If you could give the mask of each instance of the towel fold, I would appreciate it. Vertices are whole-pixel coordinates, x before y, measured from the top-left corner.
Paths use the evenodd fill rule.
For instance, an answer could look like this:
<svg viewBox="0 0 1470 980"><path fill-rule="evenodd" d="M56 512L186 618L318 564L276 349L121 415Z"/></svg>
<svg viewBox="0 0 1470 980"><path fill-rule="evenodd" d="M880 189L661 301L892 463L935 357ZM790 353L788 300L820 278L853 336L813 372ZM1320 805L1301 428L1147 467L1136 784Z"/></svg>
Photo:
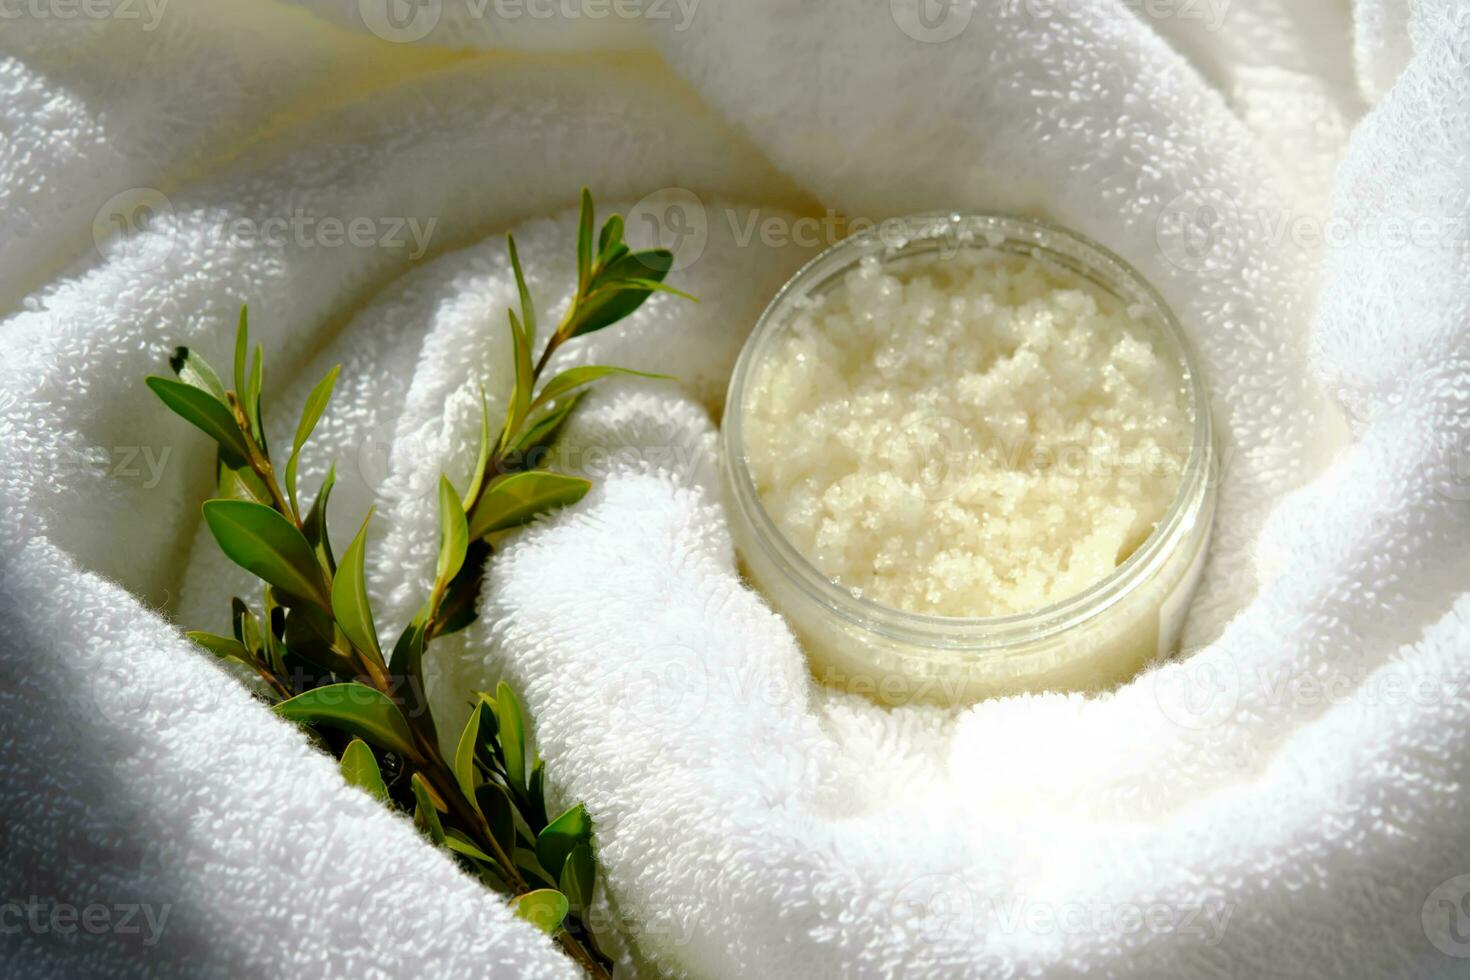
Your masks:
<svg viewBox="0 0 1470 980"><path fill-rule="evenodd" d="M140 906L139 933L23 929L3 937L7 976L574 976L547 941L375 804L184 640L171 623L219 628L231 597L253 587L198 527L211 453L140 385L182 343L222 364L239 302L266 346L268 427L283 440L305 393L330 364L344 364L339 390L302 462L303 487L338 465L330 518L339 539L374 505L368 576L384 633L409 618L432 576L438 472L463 483L474 458L480 386L499 405L508 386L504 311L513 294L501 233L514 230L538 306L553 317L568 300L576 189L585 183L645 241L677 231L677 282L703 302L657 296L627 323L560 356L674 373L679 382L606 384L582 403L555 455L555 466L595 480L586 500L522 533L494 559L479 623L433 648L429 694L450 731L469 692L505 676L524 694L558 800L585 800L596 824L608 942L631 972L697 976L1366 977L1458 975L1469 956L1470 830L1458 816L1470 778L1470 477L1470 293L1465 284L1470 21L1446 3L1282 3L1079 4L1056 0L946 5L936 21L905 0L834 3L646 4L599 27L574 3L549 18L486 16L468 0L424 4L435 22L385 28L372 0L238 6L174 0L157 25L17 21L0 31L0 234L0 351L0 775L7 840L0 903ZM1033 212L1098 237L1161 288L1201 353L1221 434L1220 515L1182 656L1103 696L1023 695L956 710L878 706L814 684L788 627L739 577L718 492L714 435L726 377L744 335L777 286L826 241L829 209L857 219L932 209ZM326 221L368 221L368 244L327 242Z"/></svg>

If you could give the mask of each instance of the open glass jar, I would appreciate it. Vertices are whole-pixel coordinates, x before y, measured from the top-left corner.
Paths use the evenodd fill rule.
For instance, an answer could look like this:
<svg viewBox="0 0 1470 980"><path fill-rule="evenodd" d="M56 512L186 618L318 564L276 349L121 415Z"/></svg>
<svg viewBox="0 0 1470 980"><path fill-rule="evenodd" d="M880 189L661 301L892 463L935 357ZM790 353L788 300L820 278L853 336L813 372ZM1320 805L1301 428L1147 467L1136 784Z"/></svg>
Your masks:
<svg viewBox="0 0 1470 980"><path fill-rule="evenodd" d="M722 478L732 533L747 576L786 618L803 644L817 679L892 704L915 702L963 704L994 696L1041 690L1103 691L1133 676L1144 664L1173 651L1203 564L1215 510L1215 458L1208 400L1195 357L1176 319L1157 292L1130 266L1101 246L1069 230L1035 221L1003 216L933 214L891 220L829 248L799 271L767 306L739 358L729 388L722 428ZM1101 581L1059 602L1019 614L982 618L958 618L905 611L876 602L829 578L784 537L763 505L747 459L745 417L755 371L800 312L843 282L846 274L870 256L886 267L962 250L998 253L1046 263L1086 280L1155 326L1168 356L1177 358L1186 395L1190 445L1175 498L1146 540Z"/></svg>

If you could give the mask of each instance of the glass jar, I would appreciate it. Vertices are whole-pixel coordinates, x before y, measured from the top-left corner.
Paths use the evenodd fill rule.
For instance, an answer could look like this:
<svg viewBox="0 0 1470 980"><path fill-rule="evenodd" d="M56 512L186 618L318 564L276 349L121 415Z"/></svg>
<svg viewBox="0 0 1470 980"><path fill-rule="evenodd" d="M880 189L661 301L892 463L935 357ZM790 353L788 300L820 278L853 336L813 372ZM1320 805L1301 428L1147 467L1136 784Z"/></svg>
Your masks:
<svg viewBox="0 0 1470 980"><path fill-rule="evenodd" d="M1157 292L1133 269L1110 251L1074 232L1037 221L1004 216L935 214L893 219L831 247L800 270L769 303L740 355L730 383L721 434L723 487L733 536L747 577L785 617L804 646L816 679L889 703L967 704L988 697L1040 690L1101 691L1127 680L1149 662L1172 653L1204 562L1216 502L1215 457L1208 400L1194 354L1175 317ZM1191 420L1191 445L1176 497L1149 537L1108 576L1076 595L1027 613L986 618L958 618L906 612L861 596L821 572L781 534L763 506L747 464L743 433L745 406L755 368L806 304L842 283L844 274L869 255L885 265L963 249L993 250L1051 263L1100 287L1152 323L1181 366Z"/></svg>

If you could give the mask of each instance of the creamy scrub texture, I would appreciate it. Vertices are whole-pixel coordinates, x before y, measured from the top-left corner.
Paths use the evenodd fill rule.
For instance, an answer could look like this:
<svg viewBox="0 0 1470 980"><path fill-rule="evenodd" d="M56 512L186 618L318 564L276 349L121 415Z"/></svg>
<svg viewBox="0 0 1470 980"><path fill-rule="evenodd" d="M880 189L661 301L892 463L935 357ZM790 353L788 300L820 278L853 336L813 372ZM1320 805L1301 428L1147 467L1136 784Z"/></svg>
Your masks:
<svg viewBox="0 0 1470 980"><path fill-rule="evenodd" d="M837 285L805 304L755 368L744 414L746 460L760 500L780 532L824 574L861 597L907 612L967 618L1021 614L1070 597L1105 578L1147 539L1176 496L1190 451L1191 417L1184 367L1142 313L1075 273L1037 259L977 249L880 265L871 255L849 270Z"/></svg>

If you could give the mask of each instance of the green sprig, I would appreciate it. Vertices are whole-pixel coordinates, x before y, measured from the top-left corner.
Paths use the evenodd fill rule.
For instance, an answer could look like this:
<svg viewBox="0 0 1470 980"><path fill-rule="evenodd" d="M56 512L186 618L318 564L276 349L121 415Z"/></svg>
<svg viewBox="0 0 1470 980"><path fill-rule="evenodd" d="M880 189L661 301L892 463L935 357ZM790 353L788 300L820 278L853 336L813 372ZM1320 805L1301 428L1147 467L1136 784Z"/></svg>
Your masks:
<svg viewBox="0 0 1470 980"><path fill-rule="evenodd" d="M280 486L262 424L263 346L250 347L247 310L240 310L230 391L201 355L181 347L169 359L178 380L150 376L146 382L166 406L216 441L219 497L203 504L204 519L225 555L263 581L261 617L239 598L232 600L232 637L189 633L199 647L254 672L279 716L304 725L318 743L339 754L344 779L411 817L427 838L493 886L509 891L516 913L542 927L593 977L608 978L611 962L598 948L585 918L596 884L592 821L580 803L548 819L544 763L536 754L525 713L515 693L502 682L494 694L479 694L451 758L445 756L423 690L422 658L429 643L474 621L486 563L499 536L550 510L579 502L592 485L584 479L532 468L529 461L555 440L587 386L609 376L662 377L605 365L575 367L542 381L554 354L567 342L622 321L656 291L686 295L662 284L674 257L664 249L632 252L623 240L623 218L610 216L593 241L594 208L584 188L578 222L576 293L536 360L537 318L513 237L507 236L507 253L517 288L519 311L507 310L516 366L503 422L492 428L483 393L480 441L473 476L462 498L447 477L439 481L440 537L434 584L420 611L399 635L385 664L365 579L370 514L337 564L325 517L335 471L330 470L304 516L297 497L299 456L327 409L340 369L334 368L313 388L303 408Z"/></svg>

